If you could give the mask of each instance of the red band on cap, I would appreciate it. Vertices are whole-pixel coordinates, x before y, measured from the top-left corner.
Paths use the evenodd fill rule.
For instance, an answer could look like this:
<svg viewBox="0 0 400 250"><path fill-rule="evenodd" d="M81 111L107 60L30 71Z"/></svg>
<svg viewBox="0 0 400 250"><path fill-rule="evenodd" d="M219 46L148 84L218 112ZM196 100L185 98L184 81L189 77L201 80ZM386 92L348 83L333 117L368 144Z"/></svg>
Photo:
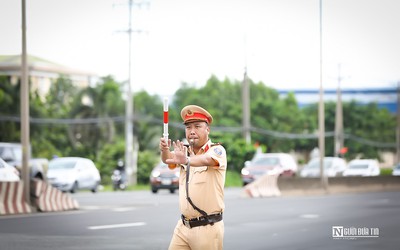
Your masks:
<svg viewBox="0 0 400 250"><path fill-rule="evenodd" d="M209 120L207 116L203 114L199 113L194 113L190 115L186 114L185 119L185 123L188 120L196 120L196 119L200 120L204 120L208 122L209 124Z"/></svg>
<svg viewBox="0 0 400 250"><path fill-rule="evenodd" d="M164 111L164 117L163 115L164 121L164 123L168 123L168 111Z"/></svg>

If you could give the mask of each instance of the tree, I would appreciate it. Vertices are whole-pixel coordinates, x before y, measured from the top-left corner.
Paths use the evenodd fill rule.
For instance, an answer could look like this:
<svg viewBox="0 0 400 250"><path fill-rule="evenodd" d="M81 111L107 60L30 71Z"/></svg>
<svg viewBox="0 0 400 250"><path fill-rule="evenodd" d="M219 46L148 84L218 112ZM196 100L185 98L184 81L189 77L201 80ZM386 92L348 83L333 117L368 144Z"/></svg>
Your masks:
<svg viewBox="0 0 400 250"><path fill-rule="evenodd" d="M106 77L94 87L89 87L81 90L76 96L73 101L72 107L69 115L75 119L82 121L82 123L73 124L69 126L68 131L69 138L76 153L92 151L95 155L97 150L105 143L111 143L115 138L115 126L114 121L112 118L113 115L124 115L123 108L124 107L119 84L114 81L111 77ZM89 119L91 118L96 119L91 123L83 123L84 119Z"/></svg>
<svg viewBox="0 0 400 250"><path fill-rule="evenodd" d="M96 85L81 89L76 89L68 77L62 76L52 84L44 102L35 92L30 92L30 108L31 116L36 119L31 124L31 142L34 155L49 158L56 154L60 156L82 156L94 159L106 183L117 160L124 157L125 113L125 103L122 92L123 83L118 83L111 77L104 77ZM242 119L241 90L242 82L225 79L221 81L212 75L203 86L198 88L184 82L170 99L169 108L169 137L174 140L184 138L184 128L181 122L180 109L189 104L195 104L207 108L216 120L211 126L211 137L213 141L222 143L227 148L229 169L239 172L246 161L253 157L255 150L254 146L246 144L241 133ZM281 98L276 90L270 88L261 82L255 83L250 80L250 102L252 133L252 142L260 144L268 152L286 152L293 151L307 153L317 146L317 136L313 137L318 129L317 116L317 103L300 108L293 94L289 93L285 98ZM373 103L364 105L354 102L343 102L345 145L349 150L345 156L348 160L357 157L378 157L380 150L395 150L390 146L394 142L396 126L396 117ZM134 95L134 130L139 142L138 169L139 182L147 183L151 169L159 160L158 143L163 131L163 105L161 96L151 95L141 90ZM19 119L20 99L19 94L20 82L12 82L10 77L0 76L0 141L19 141L20 135ZM325 107L325 126L327 132L334 131L335 103L326 102ZM333 136L326 138L326 154L331 155L333 151ZM52 118L51 122L36 118Z"/></svg>
<svg viewBox="0 0 400 250"><path fill-rule="evenodd" d="M0 76L0 116L19 116L20 112L20 83L12 84L10 77L6 76ZM0 124L0 131L2 131L0 134L0 141L5 142L20 142L20 130L19 123L14 122L9 120L3 120Z"/></svg>

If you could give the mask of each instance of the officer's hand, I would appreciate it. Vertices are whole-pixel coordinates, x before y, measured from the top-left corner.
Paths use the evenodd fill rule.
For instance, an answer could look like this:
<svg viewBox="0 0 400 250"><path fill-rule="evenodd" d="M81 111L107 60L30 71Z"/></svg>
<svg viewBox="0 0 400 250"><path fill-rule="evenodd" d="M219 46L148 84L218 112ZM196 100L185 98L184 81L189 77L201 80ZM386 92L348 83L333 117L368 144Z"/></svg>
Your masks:
<svg viewBox="0 0 400 250"><path fill-rule="evenodd" d="M182 141L181 143L178 139L176 142L173 142L174 151L173 158L169 159L166 159L166 163L169 164L186 164L187 162L187 149L184 145Z"/></svg>
<svg viewBox="0 0 400 250"><path fill-rule="evenodd" d="M164 137L161 137L160 140L159 147L161 151L169 151L169 147L171 144L171 138L170 140L169 138L167 142Z"/></svg>

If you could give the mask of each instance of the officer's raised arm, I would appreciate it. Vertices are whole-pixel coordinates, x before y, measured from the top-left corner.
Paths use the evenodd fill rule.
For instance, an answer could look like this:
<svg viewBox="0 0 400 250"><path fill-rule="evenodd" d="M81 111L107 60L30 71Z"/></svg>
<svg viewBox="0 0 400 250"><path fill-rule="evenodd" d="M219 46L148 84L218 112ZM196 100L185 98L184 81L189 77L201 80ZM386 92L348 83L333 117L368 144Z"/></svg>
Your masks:
<svg viewBox="0 0 400 250"><path fill-rule="evenodd" d="M169 159L173 157L173 155L170 151L170 149L169 145L171 145L171 139L167 139L169 140L167 142L164 137L161 137L160 140L159 146L161 154L161 158L162 162L166 163L166 160Z"/></svg>

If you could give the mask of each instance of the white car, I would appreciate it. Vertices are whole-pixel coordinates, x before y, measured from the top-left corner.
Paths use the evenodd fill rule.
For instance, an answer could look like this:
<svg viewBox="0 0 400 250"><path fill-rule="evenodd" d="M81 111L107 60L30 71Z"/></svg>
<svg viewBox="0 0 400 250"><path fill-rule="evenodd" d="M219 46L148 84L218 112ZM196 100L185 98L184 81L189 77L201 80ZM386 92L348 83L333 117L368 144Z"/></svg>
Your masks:
<svg viewBox="0 0 400 250"><path fill-rule="evenodd" d="M18 170L14 167L5 162L4 160L0 158L0 182L13 182L20 181L20 178Z"/></svg>
<svg viewBox="0 0 400 250"><path fill-rule="evenodd" d="M328 177L330 177L341 176L343 172L347 169L347 164L345 160L341 158L337 157L324 157L323 161L324 169L324 175ZM301 177L319 177L320 175L320 157L311 159L301 171L300 174Z"/></svg>
<svg viewBox="0 0 400 250"><path fill-rule="evenodd" d="M349 162L348 167L343 173L343 176L379 176L380 174L380 170L378 161L373 159L356 159Z"/></svg>
<svg viewBox="0 0 400 250"><path fill-rule="evenodd" d="M97 192L101 179L99 171L96 167L92 160L86 158L76 157L62 157L53 159L49 163L47 174L47 179L50 184L55 187L62 191L74 193L75 192L82 189L87 189L93 192Z"/></svg>
<svg viewBox="0 0 400 250"><path fill-rule="evenodd" d="M245 162L245 167L241 170L241 174L243 185L247 185L247 184L252 182L258 178L266 174L278 174L282 176L292 176L296 175L298 168L297 164L293 156L289 154L285 153L257 153L251 161Z"/></svg>
<svg viewBox="0 0 400 250"><path fill-rule="evenodd" d="M396 165L393 169L392 174L394 176L400 176L400 164Z"/></svg>

